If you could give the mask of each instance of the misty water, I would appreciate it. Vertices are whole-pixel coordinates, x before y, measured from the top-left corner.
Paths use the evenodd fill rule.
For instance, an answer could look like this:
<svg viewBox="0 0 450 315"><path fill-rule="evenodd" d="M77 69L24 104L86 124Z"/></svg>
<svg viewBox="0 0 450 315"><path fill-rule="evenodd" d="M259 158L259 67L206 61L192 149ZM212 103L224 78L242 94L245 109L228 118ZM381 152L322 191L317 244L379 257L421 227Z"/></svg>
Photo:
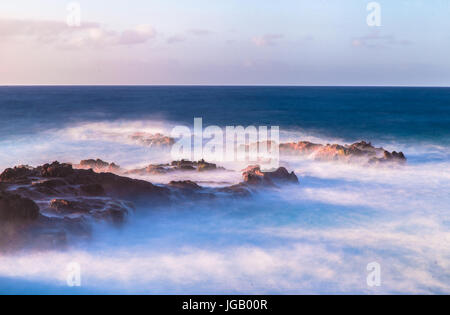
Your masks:
<svg viewBox="0 0 450 315"><path fill-rule="evenodd" d="M346 143L365 139L388 150L403 151L408 159L407 165L367 167L363 165L332 162L318 162L305 157L282 160L280 164L298 175L300 184L262 191L245 200L216 199L208 201L181 201L165 207L150 204L139 206L122 227L96 223L90 240L73 240L66 250L24 251L0 255L0 289L2 293L236 293L241 294L276 293L450 293L450 147L448 143L448 116L404 114L401 119L392 113L399 123L410 126L396 130L392 122L380 122L367 117L382 109L373 107L373 112L354 113L355 124L352 132L352 114L347 111L345 127L339 128L330 117L319 116L315 122L311 106L302 122L301 107L287 125L280 124L282 140L308 140L320 143ZM22 164L37 166L54 160L76 163L85 158L98 158L130 168L172 160L169 153L130 142L125 136L135 131L160 132L167 134L174 124L191 122L204 111L210 113L206 107L199 106L197 112L190 109L185 122L177 116L139 119L131 116L121 119L122 108L111 101L111 111L117 114L113 118L107 107L96 107L88 109L90 120L78 113L49 123L49 118L32 106L33 117L6 112L21 131L13 132L15 126L2 124L0 144L0 169ZM171 180L191 179L205 186L224 186L241 182L242 163L216 163L233 172L181 174L141 177L154 183L167 183ZM287 118L294 91L289 90L284 94L286 103L277 109L266 104L257 112L253 111L255 124L271 124L270 115L279 122ZM368 287L366 279L368 274L367 265L375 261L381 265L381 287ZM74 262L81 266L81 287L67 287L67 266ZM252 102L248 100L243 120L223 118L223 124L251 124L252 104L258 104L259 98ZM22 104L21 96L9 96L5 92L4 104ZM324 105L325 100L314 89L306 98ZM218 123L220 115L210 115L205 124ZM167 96L163 99L174 107L179 100L176 93L172 100ZM199 91L191 102L199 100L202 94L209 101L212 96ZM239 101L240 90L234 94L233 105ZM135 99L130 100L135 107L140 103ZM277 93L263 90L274 98ZM56 95L46 97L55 103ZM445 114L449 107L441 104Z"/></svg>

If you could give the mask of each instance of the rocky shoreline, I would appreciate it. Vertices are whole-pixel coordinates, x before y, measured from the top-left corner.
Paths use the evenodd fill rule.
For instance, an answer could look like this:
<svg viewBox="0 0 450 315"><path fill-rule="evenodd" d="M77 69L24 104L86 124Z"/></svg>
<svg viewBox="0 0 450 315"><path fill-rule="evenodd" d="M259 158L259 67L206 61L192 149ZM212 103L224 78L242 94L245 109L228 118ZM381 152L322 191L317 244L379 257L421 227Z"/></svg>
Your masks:
<svg viewBox="0 0 450 315"><path fill-rule="evenodd" d="M75 165L56 162L36 167L20 166L4 170L0 177L0 251L27 248L45 249L62 247L68 244L70 238L90 238L91 222L105 222L115 225L124 224L128 216L140 205L152 206L167 205L188 200L196 200L216 198L246 198L258 190L286 184L298 184L298 179L296 175L282 167L273 172L262 172L258 166L253 166L243 170L243 181L235 185L218 188L205 188L192 181L173 181L165 185L156 185L149 182L112 173L135 174L140 172L135 170L127 171L112 163L90 159ZM178 170L206 172L222 169L213 164L202 161L194 162L182 160L160 166L167 172Z"/></svg>
<svg viewBox="0 0 450 315"><path fill-rule="evenodd" d="M390 163L402 164L406 162L406 158L403 152L390 151L386 150L382 147L375 147L369 142L361 141L350 144L320 144L307 141L299 141L297 142L286 142L278 144L280 155L293 157L298 156L309 157L317 161L331 161L359 163L374 165ZM170 148L176 142L175 139L161 134L134 133L128 137L142 145L161 148ZM243 146L248 150L251 148L258 148L263 142L258 142ZM270 140L264 145L270 150L276 144Z"/></svg>
<svg viewBox="0 0 450 315"><path fill-rule="evenodd" d="M236 184L214 188L201 186L196 182L188 180L171 181L167 184L156 185L148 181L131 178L137 176L171 174L177 172L213 172L226 169L203 160L195 161L181 160L163 164L150 164L146 167L134 169L125 169L114 163L106 162L100 159L88 159L76 164L54 162L36 167L21 166L5 169L0 175L0 252L25 248L42 249L60 248L70 244L71 239L90 239L92 222L102 222L119 226L125 223L128 217L142 205L147 208L170 205L192 200L210 200L216 198L247 198L258 191L290 184L299 184L297 176L283 167L271 172L263 172L258 165L249 166L242 171L242 181ZM280 156L295 157L304 156L319 161L331 161L361 163L369 165L388 164L402 164L406 162L406 158L402 152L390 152L363 141L347 145L330 144L324 145L303 141L279 144ZM170 146L174 140L161 135L134 134L133 139L146 145L157 146ZM269 149L273 143L267 143ZM251 146L259 146L258 142Z"/></svg>

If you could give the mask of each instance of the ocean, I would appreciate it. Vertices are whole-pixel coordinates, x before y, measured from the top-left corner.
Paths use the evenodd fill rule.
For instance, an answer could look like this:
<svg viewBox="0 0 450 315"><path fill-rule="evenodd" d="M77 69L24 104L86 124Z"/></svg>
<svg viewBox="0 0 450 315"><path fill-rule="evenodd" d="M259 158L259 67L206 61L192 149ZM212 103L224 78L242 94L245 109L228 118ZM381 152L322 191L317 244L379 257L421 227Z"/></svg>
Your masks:
<svg viewBox="0 0 450 315"><path fill-rule="evenodd" d="M82 159L97 158L131 168L169 160L167 153L126 141L126 135L139 131L167 133L176 125L192 126L195 117L202 117L204 126L279 126L282 140L342 144L365 140L378 147L404 152L408 160L406 165L395 167L368 167L364 165L317 161L305 158L282 160L281 164L299 175L300 185L262 193L244 201L219 200L196 202L182 202L176 206L139 208L123 228L97 224L91 241L75 242L69 249L39 252L31 251L0 255L0 293L169 293L198 294L221 293L251 294L262 293L375 293L450 293L450 88L356 87L271 87L155 86L32 86L26 87L0 87L0 170L22 164L35 166L54 161L78 163ZM82 270L82 286L74 288L66 285L66 266L72 262L80 263ZM231 184L239 182L241 165L225 164L232 172L220 174L215 180ZM369 286L367 264L378 262L382 269L380 286ZM165 184L174 177L147 177L150 182ZM210 180L197 174L192 179L200 182Z"/></svg>

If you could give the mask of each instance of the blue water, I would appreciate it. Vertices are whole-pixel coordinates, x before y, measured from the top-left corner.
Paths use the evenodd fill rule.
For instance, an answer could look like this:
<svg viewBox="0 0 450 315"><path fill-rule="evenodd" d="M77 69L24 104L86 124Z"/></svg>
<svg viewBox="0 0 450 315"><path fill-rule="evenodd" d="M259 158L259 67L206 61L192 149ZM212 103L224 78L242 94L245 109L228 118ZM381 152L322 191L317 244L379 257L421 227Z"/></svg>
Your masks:
<svg viewBox="0 0 450 315"><path fill-rule="evenodd" d="M310 135L320 143L332 139L341 142L366 140L393 150L404 150L409 162L401 167L372 167L334 163L323 163L305 159L281 161L289 170L294 170L300 179L300 185L262 193L244 201L215 200L202 202L186 202L156 209L151 205L137 210L122 229L101 225L95 227L92 240L71 245L67 251L31 252L0 256L0 293L74 294L85 293L247 293L450 293L450 172L450 88L276 87L124 87L0 87L0 168L21 164L37 165L54 160L73 162L86 158L97 158L117 162L122 166L154 163L163 153L152 155L151 149L119 139L109 133L127 133L156 122L192 125L194 117L203 117L203 125L278 125L296 141ZM67 288L65 268L71 262L81 263L83 284L80 288ZM366 265L374 261L380 263L383 271L381 288L371 288L366 285ZM228 175L216 174L214 180L229 180ZM241 180L237 171L233 180Z"/></svg>
<svg viewBox="0 0 450 315"><path fill-rule="evenodd" d="M202 117L207 125L278 125L283 129L300 129L319 134L326 137L337 137L347 141L362 139L375 139L381 141L427 141L437 144L449 144L450 124L450 88L399 88L377 87L164 87L141 87L133 86L110 87L0 87L0 138L33 133L51 128L59 128L76 122L148 119L156 120L160 119L191 124L194 117Z"/></svg>

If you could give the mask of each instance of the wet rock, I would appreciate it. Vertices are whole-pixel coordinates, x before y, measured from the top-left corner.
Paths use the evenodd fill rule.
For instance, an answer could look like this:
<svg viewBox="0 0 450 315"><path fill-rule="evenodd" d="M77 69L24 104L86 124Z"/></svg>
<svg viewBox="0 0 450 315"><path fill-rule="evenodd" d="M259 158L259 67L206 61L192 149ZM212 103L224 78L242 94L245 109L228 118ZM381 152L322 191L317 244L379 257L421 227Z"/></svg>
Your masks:
<svg viewBox="0 0 450 315"><path fill-rule="evenodd" d="M205 162L202 158L197 164L197 170L201 172L202 171L216 170L217 169L217 165L216 164Z"/></svg>
<svg viewBox="0 0 450 315"><path fill-rule="evenodd" d="M397 153L396 151L391 152L385 151L384 151L382 157L374 157L369 160L370 165L371 164L383 164L388 162L390 163L394 162L398 164L402 164L406 162L406 158L402 152Z"/></svg>
<svg viewBox="0 0 450 315"><path fill-rule="evenodd" d="M136 132L130 136L131 139L143 145L149 146L162 147L168 147L172 146L175 142L173 138L162 135L164 134L158 133L154 134L142 132Z"/></svg>
<svg viewBox="0 0 450 315"><path fill-rule="evenodd" d="M299 182L297 177L294 172L289 173L286 168L280 166L277 170L270 172L262 172L259 165L250 166L243 170L244 183L251 185L260 185L273 186L278 183L279 184L285 184L289 183L294 184Z"/></svg>
<svg viewBox="0 0 450 315"><path fill-rule="evenodd" d="M140 176L147 175L156 175L165 174L173 170L169 164L159 164L153 165L151 164L144 168L137 169L131 170L125 172L124 175L142 175Z"/></svg>
<svg viewBox="0 0 450 315"><path fill-rule="evenodd" d="M317 144L305 141L300 141L298 142L286 143L282 143L279 145L279 149L280 153L285 154L293 155L304 154L310 154L321 148L322 146L321 144Z"/></svg>
<svg viewBox="0 0 450 315"><path fill-rule="evenodd" d="M203 188L197 184L195 182L188 180L184 180L186 181L171 181L169 184L169 186L182 189L197 190L199 190Z"/></svg>
<svg viewBox="0 0 450 315"><path fill-rule="evenodd" d="M151 164L144 168L136 169L125 172L124 175L158 175L170 173L176 171L197 171L201 172L208 171L220 170L224 170L224 168L219 167L215 164L206 162L203 159L197 162L182 159L184 160L173 161L169 164Z"/></svg>
<svg viewBox="0 0 450 315"><path fill-rule="evenodd" d="M48 210L60 216L74 218L79 217L92 218L98 220L106 221L117 224L124 223L126 218L131 211L135 209L133 203L126 203L109 199L101 198L103 199L88 199L82 198L76 200L54 199L50 202Z"/></svg>
<svg viewBox="0 0 450 315"><path fill-rule="evenodd" d="M196 170L196 163L188 160L182 160L178 161L175 161L171 162L171 166L173 166L175 170L188 170L188 171L192 170Z"/></svg>
<svg viewBox="0 0 450 315"><path fill-rule="evenodd" d="M296 143L286 143L280 144L280 153L287 155L304 155L312 157L316 160L321 161L332 161L373 163L384 162L405 162L406 158L403 153L392 152L391 153L381 148L374 147L370 142L361 141L349 145L329 144L324 145L320 144L316 144L309 142L301 141Z"/></svg>
<svg viewBox="0 0 450 315"><path fill-rule="evenodd" d="M32 185L35 187L44 187L52 189L54 189L68 184L63 180L61 179L49 179L51 180L46 180L38 182L33 183Z"/></svg>
<svg viewBox="0 0 450 315"><path fill-rule="evenodd" d="M18 183L30 183L31 181L29 177L35 176L38 174L37 173L32 167L28 166L17 166L17 167L5 169L0 176L0 182L4 182L7 183L11 182Z"/></svg>
<svg viewBox="0 0 450 315"><path fill-rule="evenodd" d="M50 203L50 207L55 213L68 215L69 214L86 214L90 212L88 205L82 202L76 201L71 201L63 199L53 199Z"/></svg>
<svg viewBox="0 0 450 315"><path fill-rule="evenodd" d="M86 184L80 185L80 190L84 193L89 196L101 196L105 195L105 191L102 185L95 183L91 184Z"/></svg>
<svg viewBox="0 0 450 315"><path fill-rule="evenodd" d="M74 173L74 171L72 167L72 165L65 163L60 163L56 161L50 164L46 164L41 167L41 173L40 175L44 177L65 177Z"/></svg>
<svg viewBox="0 0 450 315"><path fill-rule="evenodd" d="M26 198L24 198L19 195L2 191L0 194L0 223L8 222L17 223L21 223L35 221L39 216L39 208L33 200Z"/></svg>
<svg viewBox="0 0 450 315"><path fill-rule="evenodd" d="M75 165L75 168L82 169L92 169L96 172L109 172L116 173L120 172L120 166L114 163L109 163L104 161L100 159L90 159L86 160L82 160L79 165Z"/></svg>
<svg viewBox="0 0 450 315"><path fill-rule="evenodd" d="M240 183L235 185L230 186L217 189L219 193L220 192L224 193L228 196L230 196L238 198L246 198L251 196L252 194L247 185L245 184Z"/></svg>

